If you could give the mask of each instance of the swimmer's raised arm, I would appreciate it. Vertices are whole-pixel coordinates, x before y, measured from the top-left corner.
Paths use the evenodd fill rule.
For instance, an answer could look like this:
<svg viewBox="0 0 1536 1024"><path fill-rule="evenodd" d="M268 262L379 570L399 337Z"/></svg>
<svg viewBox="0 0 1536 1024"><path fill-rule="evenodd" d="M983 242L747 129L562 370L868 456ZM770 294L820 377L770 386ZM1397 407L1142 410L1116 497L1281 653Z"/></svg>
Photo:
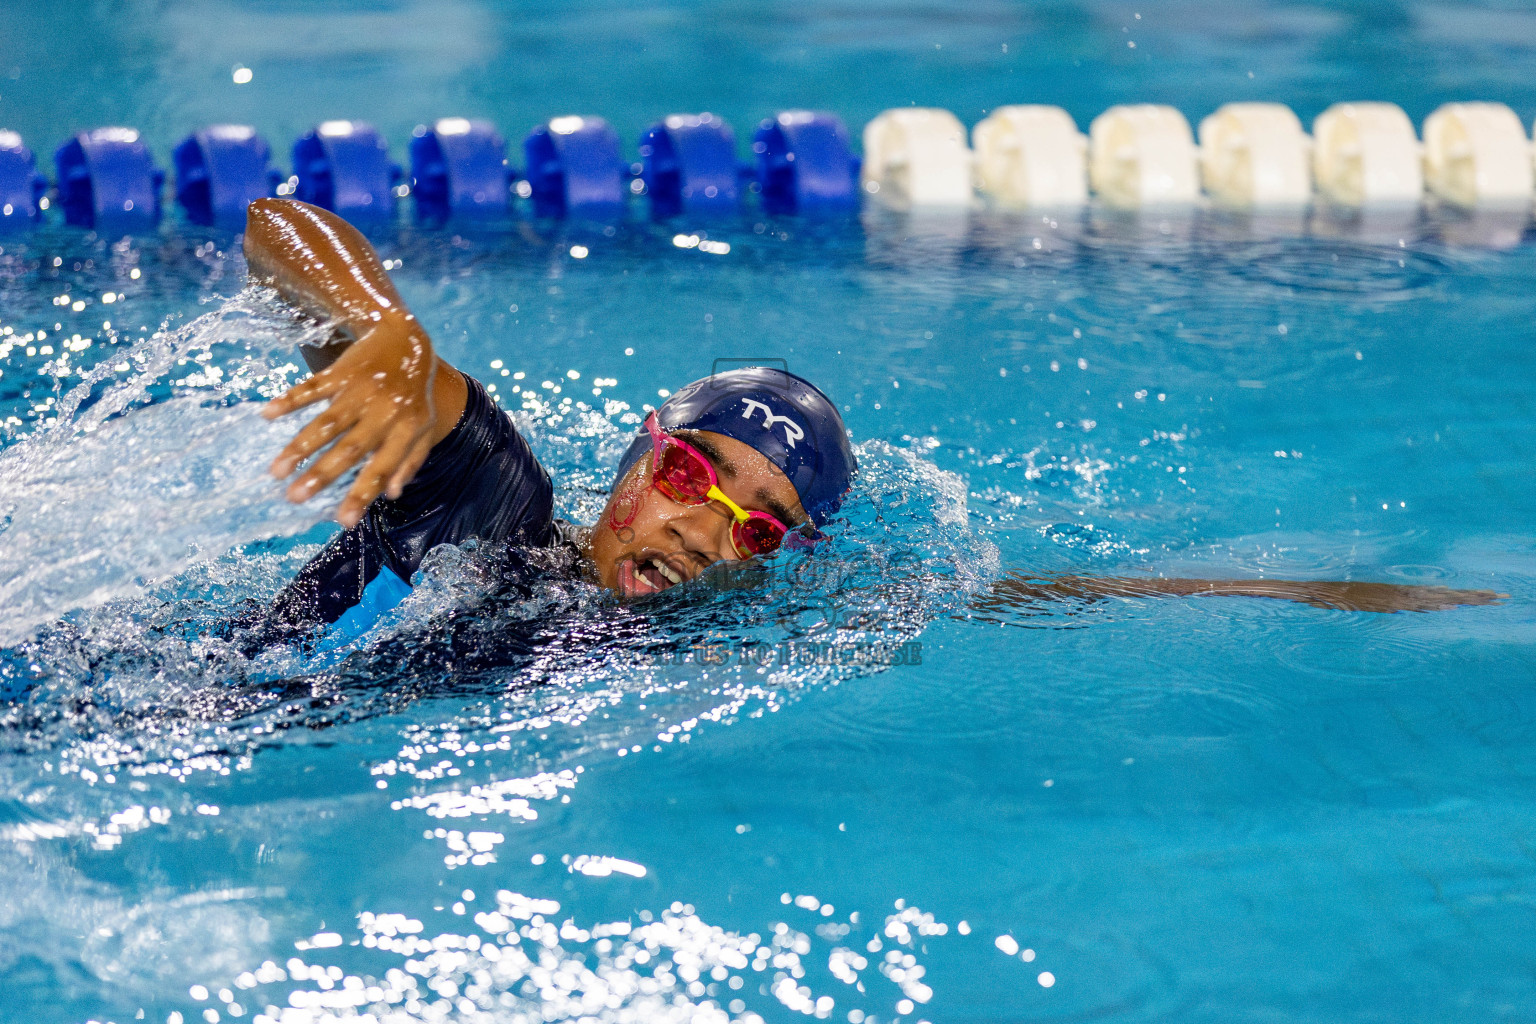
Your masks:
<svg viewBox="0 0 1536 1024"><path fill-rule="evenodd" d="M295 200L260 199L249 205L244 247L252 279L274 287L289 303L336 324L337 341L323 350L305 352L315 375L270 402L262 412L270 420L329 398L329 407L312 421L276 456L269 471L280 479L291 475L304 459L331 445L287 490L289 501L302 502L355 466L367 460L335 515L344 526L353 527L381 492L397 498L433 447L451 432L466 407L467 387L461 374L435 354L429 336L405 306L372 246L356 229L335 214Z"/></svg>
<svg viewBox="0 0 1536 1024"><path fill-rule="evenodd" d="M991 592L973 603L981 611L997 611L1039 606L1041 602L1060 600L1095 600L1112 597L1186 597L1219 596L1282 599L1327 609L1391 613L1405 611L1435 611L1461 606L1488 605L1509 596L1490 591L1366 582L1266 580L1224 580L1070 576L1033 578L1014 572L994 584Z"/></svg>

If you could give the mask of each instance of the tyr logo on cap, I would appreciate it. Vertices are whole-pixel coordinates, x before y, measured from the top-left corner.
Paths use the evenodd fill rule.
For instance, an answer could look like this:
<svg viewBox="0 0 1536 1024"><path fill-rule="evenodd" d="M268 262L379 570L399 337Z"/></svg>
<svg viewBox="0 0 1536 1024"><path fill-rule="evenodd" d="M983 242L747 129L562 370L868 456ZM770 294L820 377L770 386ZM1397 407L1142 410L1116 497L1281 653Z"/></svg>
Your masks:
<svg viewBox="0 0 1536 1024"><path fill-rule="evenodd" d="M763 428L770 431L776 423L784 424L786 442L791 449L795 448L795 442L804 438L805 434L803 428L791 418L774 414L767 404L749 398L743 398L744 409L742 418L751 420L754 410L762 410L764 417Z"/></svg>

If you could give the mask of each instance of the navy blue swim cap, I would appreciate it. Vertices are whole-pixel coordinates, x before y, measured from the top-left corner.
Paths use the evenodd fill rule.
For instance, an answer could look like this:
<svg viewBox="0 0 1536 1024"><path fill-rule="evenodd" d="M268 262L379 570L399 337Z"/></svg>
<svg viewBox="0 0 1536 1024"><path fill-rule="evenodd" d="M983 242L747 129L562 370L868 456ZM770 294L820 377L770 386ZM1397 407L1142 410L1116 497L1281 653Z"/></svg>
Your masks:
<svg viewBox="0 0 1536 1024"><path fill-rule="evenodd" d="M725 435L752 447L779 468L794 486L811 521L821 526L835 513L857 467L844 424L834 404L821 391L801 377L776 368L748 367L715 374L690 384L670 396L657 411L657 424L663 431L700 430ZM651 448L650 435L643 428L622 458L615 483Z"/></svg>

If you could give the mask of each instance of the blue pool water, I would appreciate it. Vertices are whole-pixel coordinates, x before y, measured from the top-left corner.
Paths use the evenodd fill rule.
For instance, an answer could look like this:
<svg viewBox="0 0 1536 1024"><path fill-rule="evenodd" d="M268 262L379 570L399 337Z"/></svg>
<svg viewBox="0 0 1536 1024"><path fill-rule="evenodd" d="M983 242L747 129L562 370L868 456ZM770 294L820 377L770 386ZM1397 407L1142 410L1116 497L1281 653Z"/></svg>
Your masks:
<svg viewBox="0 0 1536 1024"><path fill-rule="evenodd" d="M261 471L290 429L258 418L255 401L294 376L301 327L243 285L236 241L171 222L157 235L117 241L52 226L0 245L0 785L0 1021L331 1019L510 1021L1529 1020L1536 1012L1536 603L1536 392L1536 246L1477 244L1495 235L1455 217L1298 227L1214 218L897 218L644 223L613 229L537 225L471 236L401 227L376 242L445 357L494 385L557 480L560 512L590 522L637 411L724 358L782 358L844 405L865 469L831 546L746 586L626 610L568 583L515 602L482 596L493 552L441 550L408 602L357 643L241 654L219 627L274 592L329 534L324 505L287 507ZM502 5L447 3L9 5L0 117L41 151L75 129L116 121L139 126L158 152L207 120L248 120L281 145L322 117L370 117L400 146L415 123L451 113L493 117L511 137L553 113L602 113L630 140L656 115L709 107L744 128L783 105L826 106L856 126L890 105L943 104L970 124L1001 102L1060 102L1083 124L1113 101L1171 101L1195 119L1228 99L1281 99L1309 118L1336 99L1391 98L1417 120L1446 99L1497 99L1535 116L1536 19L1515 5L1077 4ZM1508 592L1503 605L1376 617L1253 600L1113 601L974 615L970 602L1006 571L1419 581ZM730 244L724 255L672 244L683 229Z"/></svg>

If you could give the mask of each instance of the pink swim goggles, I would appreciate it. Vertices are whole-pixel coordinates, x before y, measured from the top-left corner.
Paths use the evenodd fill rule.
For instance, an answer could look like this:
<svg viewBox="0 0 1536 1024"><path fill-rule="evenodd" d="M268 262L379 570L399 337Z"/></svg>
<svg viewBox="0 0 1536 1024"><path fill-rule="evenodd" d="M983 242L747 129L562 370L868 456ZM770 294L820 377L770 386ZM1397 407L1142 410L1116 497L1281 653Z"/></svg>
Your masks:
<svg viewBox="0 0 1536 1024"><path fill-rule="evenodd" d="M683 440L662 432L656 422L656 415L653 411L644 422L653 442L652 485L668 498L682 505L695 506L717 501L732 513L731 540L738 556L744 558L767 555L777 551L789 529L776 517L760 511L742 509L720 489L715 468L704 454Z"/></svg>

